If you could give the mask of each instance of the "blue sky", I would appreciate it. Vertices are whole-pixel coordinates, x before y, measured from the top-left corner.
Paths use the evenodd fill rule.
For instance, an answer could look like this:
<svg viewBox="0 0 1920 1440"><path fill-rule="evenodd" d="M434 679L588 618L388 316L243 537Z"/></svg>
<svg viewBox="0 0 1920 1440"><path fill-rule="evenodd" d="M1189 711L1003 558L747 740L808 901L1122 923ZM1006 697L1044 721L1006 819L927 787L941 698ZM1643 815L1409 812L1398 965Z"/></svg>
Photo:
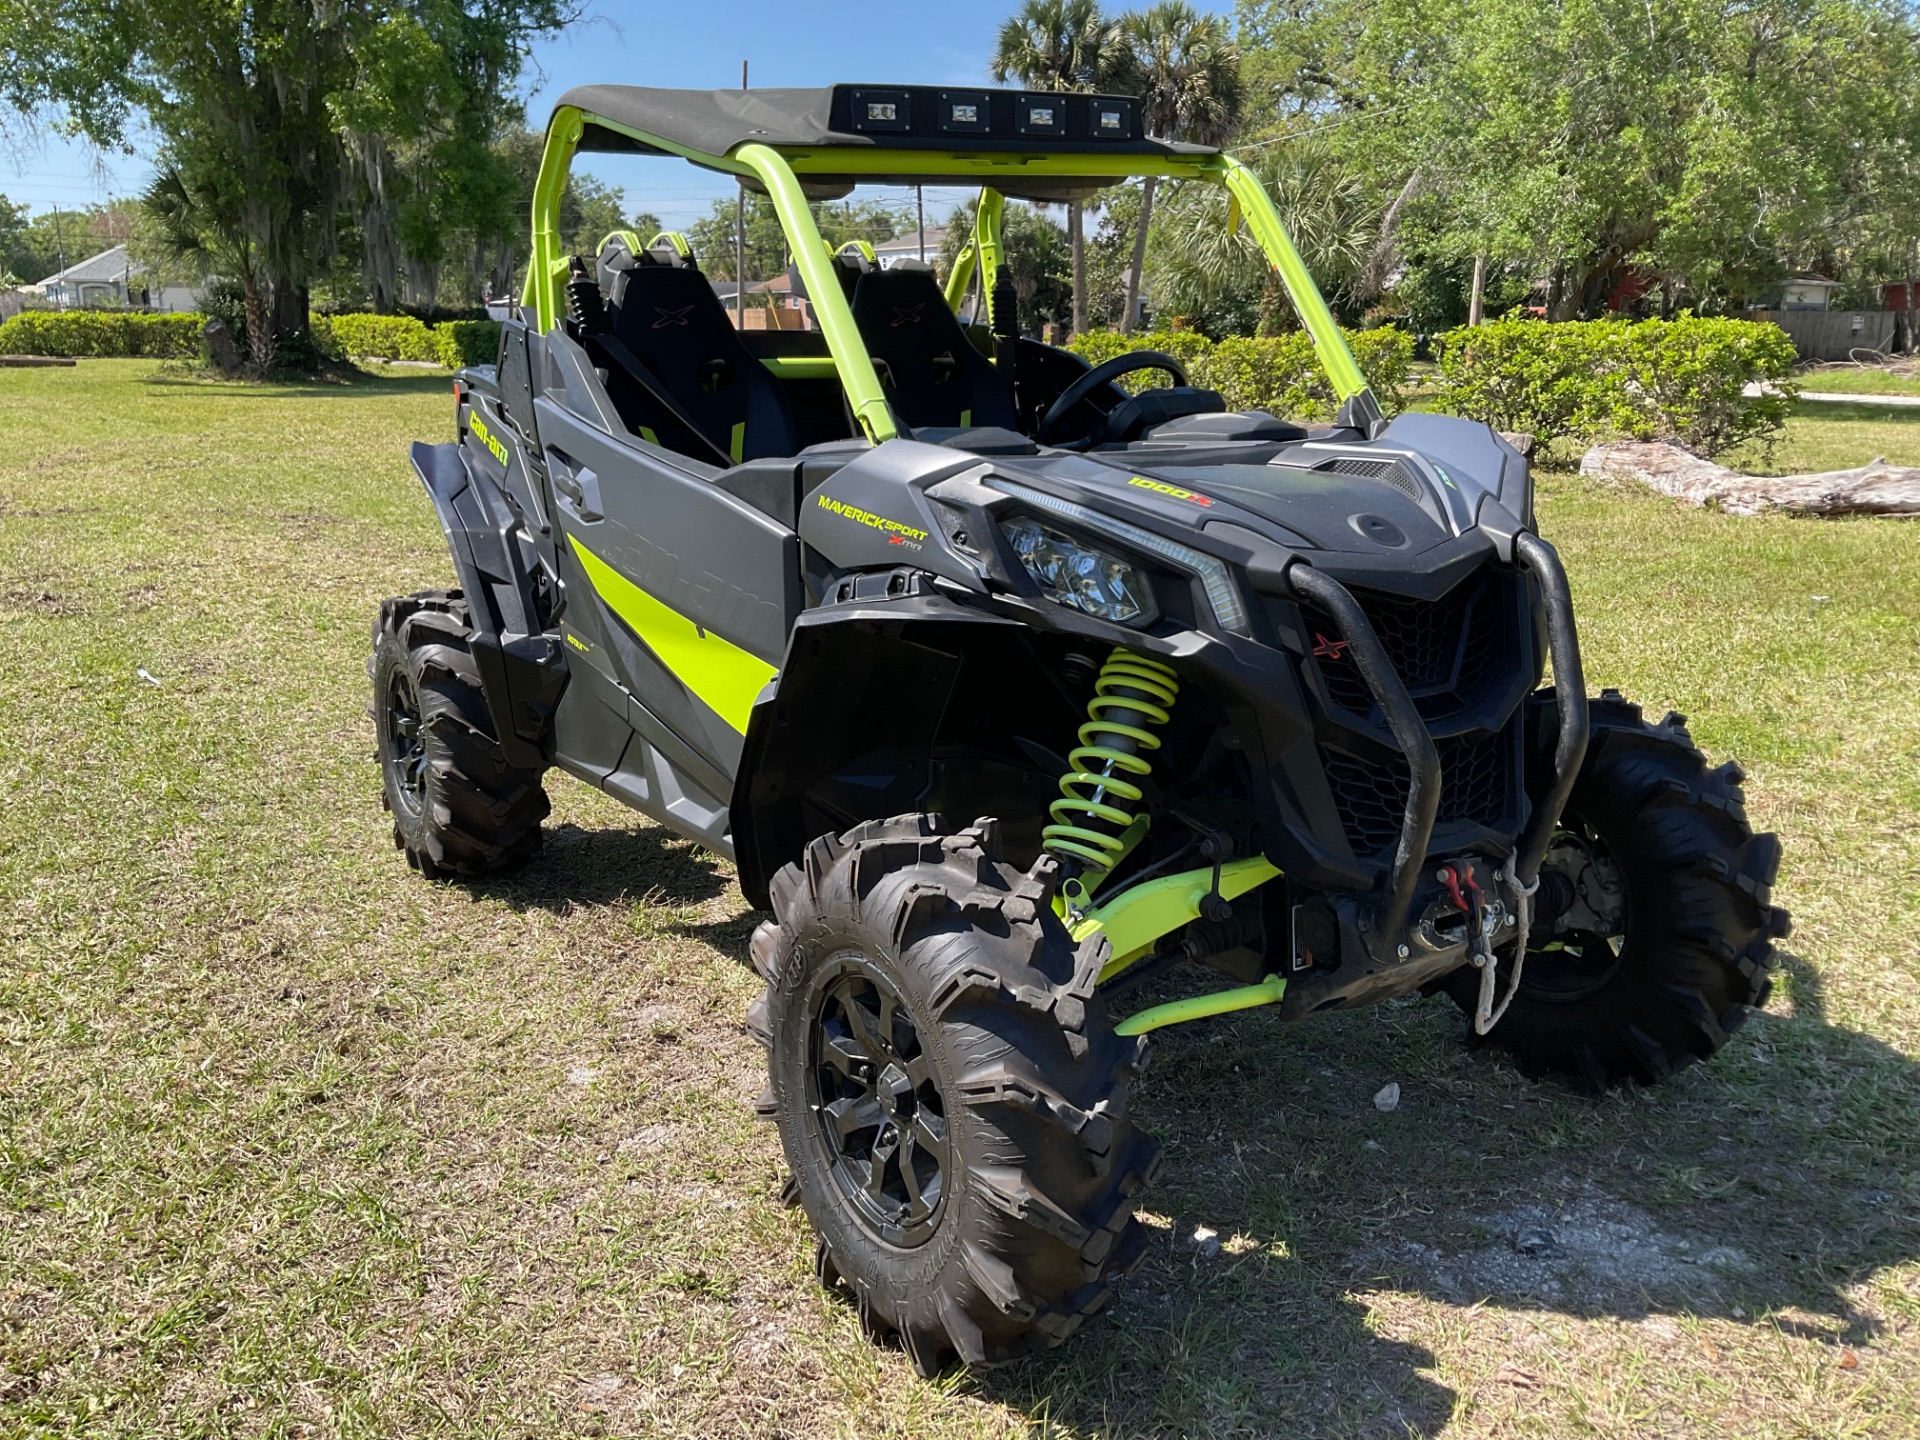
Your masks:
<svg viewBox="0 0 1920 1440"><path fill-rule="evenodd" d="M748 60L753 85L818 85L838 80L941 84L982 84L995 30L1016 0L890 0L868 5L796 6L792 0L698 0L683 4L631 4L597 0L587 20L536 49L537 74L530 74L529 120L538 128L560 92L575 84L608 82L693 88L731 87L739 83L740 61ZM35 208L82 206L138 192L151 172L141 156L96 156L82 145L47 142L17 157L0 151L0 193ZM596 157L580 167L624 188L629 209L649 209L676 226L703 214L714 199L733 194L732 183L676 161ZM928 193L928 223L943 218L962 192Z"/></svg>

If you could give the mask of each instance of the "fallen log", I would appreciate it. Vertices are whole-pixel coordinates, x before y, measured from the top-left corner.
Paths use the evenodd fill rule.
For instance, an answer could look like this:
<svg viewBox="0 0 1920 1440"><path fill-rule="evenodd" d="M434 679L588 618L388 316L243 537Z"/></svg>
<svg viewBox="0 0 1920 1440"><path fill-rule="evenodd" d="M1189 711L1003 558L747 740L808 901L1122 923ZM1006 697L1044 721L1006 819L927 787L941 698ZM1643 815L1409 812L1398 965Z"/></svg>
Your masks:
<svg viewBox="0 0 1920 1440"><path fill-rule="evenodd" d="M77 363L73 358L30 355L0 355L0 367L21 368L54 367L72 367Z"/></svg>
<svg viewBox="0 0 1920 1440"><path fill-rule="evenodd" d="M1889 466L1881 456L1867 465L1848 470L1770 477L1745 475L1698 456L1672 443L1631 441L1597 445L1586 451L1579 473L1611 480L1630 480L1696 506L1716 505L1731 514L1748 515L1774 510L1811 515L1861 514L1920 517L1920 468Z"/></svg>

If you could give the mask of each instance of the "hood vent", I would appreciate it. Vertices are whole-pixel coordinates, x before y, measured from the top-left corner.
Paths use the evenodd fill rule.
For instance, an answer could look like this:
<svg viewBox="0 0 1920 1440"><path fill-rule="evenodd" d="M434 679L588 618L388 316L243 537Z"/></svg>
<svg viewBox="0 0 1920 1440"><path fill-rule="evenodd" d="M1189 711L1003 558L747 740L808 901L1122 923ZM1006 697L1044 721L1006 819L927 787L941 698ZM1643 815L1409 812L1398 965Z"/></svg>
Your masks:
<svg viewBox="0 0 1920 1440"><path fill-rule="evenodd" d="M1321 462L1313 467L1317 471L1344 474L1385 481L1416 501L1422 497L1422 490L1417 478L1400 458L1381 458L1354 456L1342 456Z"/></svg>

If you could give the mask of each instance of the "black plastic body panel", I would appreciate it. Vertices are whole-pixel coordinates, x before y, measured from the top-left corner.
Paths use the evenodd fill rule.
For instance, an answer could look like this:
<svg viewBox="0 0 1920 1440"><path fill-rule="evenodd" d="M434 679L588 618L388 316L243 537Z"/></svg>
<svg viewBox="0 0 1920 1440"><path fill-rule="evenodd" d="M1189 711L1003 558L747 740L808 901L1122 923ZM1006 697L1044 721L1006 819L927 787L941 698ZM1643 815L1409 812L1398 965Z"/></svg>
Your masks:
<svg viewBox="0 0 1920 1440"><path fill-rule="evenodd" d="M570 671L558 638L545 632L533 579L515 554L522 525L497 483L471 472L459 444L432 445L416 442L410 456L436 508L468 606L474 634L470 643L499 741L510 765L541 766L553 760L553 719L567 686Z"/></svg>

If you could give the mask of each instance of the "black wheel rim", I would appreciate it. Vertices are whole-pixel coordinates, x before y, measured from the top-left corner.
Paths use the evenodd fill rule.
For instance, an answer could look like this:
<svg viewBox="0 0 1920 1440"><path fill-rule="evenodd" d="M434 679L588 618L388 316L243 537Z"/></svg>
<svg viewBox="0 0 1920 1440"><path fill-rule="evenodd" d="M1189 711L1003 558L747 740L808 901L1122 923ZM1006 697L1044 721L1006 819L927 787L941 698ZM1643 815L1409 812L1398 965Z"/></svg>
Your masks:
<svg viewBox="0 0 1920 1440"><path fill-rule="evenodd" d="M894 986L863 956L845 956L829 968L817 988L809 1041L808 1080L810 1106L836 1185L863 1226L883 1241L904 1248L924 1244L939 1226L952 1168L946 1105L916 1024Z"/></svg>
<svg viewBox="0 0 1920 1440"><path fill-rule="evenodd" d="M409 676L403 671L395 670L388 683L382 719L382 736L388 785L395 802L411 815L419 815L424 807L427 770L426 738L417 693Z"/></svg>
<svg viewBox="0 0 1920 1440"><path fill-rule="evenodd" d="M1544 937L1536 931L1531 940L1519 990L1523 995L1550 1003L1573 1003L1587 999L1607 987L1620 972L1625 962L1630 916L1625 870L1615 859L1610 848L1592 827L1569 813L1548 852L1551 857L1569 848L1585 852L1589 864L1596 861L1612 868L1621 886L1618 915L1603 925L1563 925Z"/></svg>

